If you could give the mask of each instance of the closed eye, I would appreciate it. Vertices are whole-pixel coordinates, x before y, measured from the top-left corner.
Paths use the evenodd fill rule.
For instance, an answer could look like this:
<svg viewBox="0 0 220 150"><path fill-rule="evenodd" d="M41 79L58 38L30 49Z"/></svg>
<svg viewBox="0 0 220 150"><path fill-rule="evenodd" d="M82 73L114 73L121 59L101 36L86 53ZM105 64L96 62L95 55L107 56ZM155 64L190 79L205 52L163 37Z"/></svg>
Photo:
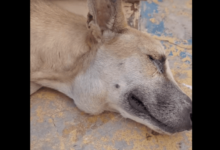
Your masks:
<svg viewBox="0 0 220 150"><path fill-rule="evenodd" d="M161 74L162 73L163 73L165 69L165 64L166 56L164 56L162 55L159 59L155 59L151 56L153 55L147 55L149 58L157 68Z"/></svg>
<svg viewBox="0 0 220 150"><path fill-rule="evenodd" d="M148 55L149 59L153 61L155 59L150 55Z"/></svg>

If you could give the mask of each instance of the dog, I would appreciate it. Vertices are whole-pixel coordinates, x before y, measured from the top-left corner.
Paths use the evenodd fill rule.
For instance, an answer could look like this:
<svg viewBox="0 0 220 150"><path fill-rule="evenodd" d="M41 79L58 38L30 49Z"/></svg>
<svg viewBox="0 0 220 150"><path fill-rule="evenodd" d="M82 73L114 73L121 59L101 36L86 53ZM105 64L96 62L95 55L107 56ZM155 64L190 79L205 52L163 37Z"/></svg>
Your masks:
<svg viewBox="0 0 220 150"><path fill-rule="evenodd" d="M70 12L59 7L49 1L39 0L31 0L30 18L31 32L31 53L30 58L31 62L30 83L30 96L42 87L48 87L61 92L71 98L79 109L85 112L96 116L104 111L111 111L120 113L124 118L128 118L145 125L157 132L168 135L192 129L192 101L179 87L172 75L164 49L160 42L154 39L146 33L141 32L128 26L122 8L121 0L87 0L88 8L88 13L87 18Z"/></svg>

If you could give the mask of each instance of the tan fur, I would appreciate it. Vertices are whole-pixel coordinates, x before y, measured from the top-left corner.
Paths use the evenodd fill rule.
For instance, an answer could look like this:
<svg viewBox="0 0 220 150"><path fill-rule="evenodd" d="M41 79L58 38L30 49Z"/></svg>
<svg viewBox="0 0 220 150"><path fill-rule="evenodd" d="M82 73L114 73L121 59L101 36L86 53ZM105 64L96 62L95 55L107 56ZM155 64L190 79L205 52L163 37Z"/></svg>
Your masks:
<svg viewBox="0 0 220 150"><path fill-rule="evenodd" d="M133 85L138 84L146 88L150 87L153 89L160 88L157 83L163 82L165 78L177 85L171 73L167 60L165 60L165 72L161 73L158 68L149 58L150 55L155 61L165 57L165 53L163 48L159 41L157 41L148 35L132 28L127 26L121 6L121 0L88 0L88 6L89 10L87 19L81 16L62 9L48 1L38 0L31 0L31 79L31 89L30 94L32 94L43 86L52 88L61 92L72 98L80 109L91 114L98 114L108 110L120 112L123 116L144 124L157 131L163 133L170 134L157 126L152 125L150 121L142 119L128 113L120 107L122 99L120 99L126 91L131 90ZM115 83L120 83L120 89L115 90ZM184 108L187 106L181 106L181 109ZM124 63L123 67L119 66Z"/></svg>
<svg viewBox="0 0 220 150"><path fill-rule="evenodd" d="M95 28L91 26L92 30L88 32L86 25L86 19L82 17L66 11L54 5L48 1L36 0L32 0L31 3L31 81L51 88L55 88L56 84L67 83L71 83L77 73L78 74L84 69L86 69L90 62L89 60L94 58L92 54L96 52L90 52L91 48L97 46L97 42L94 38L94 36L97 32L93 33ZM114 54L119 58L126 57L139 51L137 45L143 44L147 45L145 51L149 53L148 49L153 51L150 53L154 53L155 57L159 54L156 50L154 43L158 42L148 36L141 33L129 27L123 21L124 27L128 28L131 35L132 36L130 42L125 42L121 39L117 40L117 37L113 39L115 42L112 43L112 40L108 41L107 46L108 47L113 50ZM107 13L105 16L101 16L101 20L106 17ZM54 15L50 12L55 12Z"/></svg>
<svg viewBox="0 0 220 150"><path fill-rule="evenodd" d="M31 81L35 82L48 87L54 88L54 85L50 82L62 83L66 83L70 82L75 75L85 68L89 62L90 58L87 57L93 57L92 52L89 51L94 42L93 37L89 36L90 32L87 31L86 24L86 19L77 15L75 15L59 8L49 2L37 1L31 1ZM52 17L52 12L56 12ZM56 19L57 16L60 19ZM90 45L87 45L89 41Z"/></svg>

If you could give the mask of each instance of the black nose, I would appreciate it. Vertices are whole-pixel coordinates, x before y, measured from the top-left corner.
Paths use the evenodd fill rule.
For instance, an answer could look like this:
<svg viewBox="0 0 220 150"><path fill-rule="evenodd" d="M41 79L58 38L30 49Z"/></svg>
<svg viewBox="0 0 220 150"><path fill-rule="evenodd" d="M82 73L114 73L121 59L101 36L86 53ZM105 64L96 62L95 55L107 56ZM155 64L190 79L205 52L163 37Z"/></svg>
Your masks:
<svg viewBox="0 0 220 150"><path fill-rule="evenodd" d="M190 114L191 124L192 122L192 113L190 113Z"/></svg>
<svg viewBox="0 0 220 150"><path fill-rule="evenodd" d="M182 124L181 130L185 131L183 130L188 130L188 131L192 129L192 107L191 103L192 104L191 100L187 97L185 100L188 102L189 102L189 104L187 108L186 106L183 110L182 114L183 120L181 124Z"/></svg>

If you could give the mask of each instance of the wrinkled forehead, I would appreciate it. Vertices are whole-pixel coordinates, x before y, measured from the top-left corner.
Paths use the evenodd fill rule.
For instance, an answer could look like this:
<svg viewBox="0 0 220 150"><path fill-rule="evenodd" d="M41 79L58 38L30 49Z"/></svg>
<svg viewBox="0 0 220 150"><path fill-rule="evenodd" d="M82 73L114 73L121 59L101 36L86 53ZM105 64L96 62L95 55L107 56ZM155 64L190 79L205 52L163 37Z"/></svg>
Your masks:
<svg viewBox="0 0 220 150"><path fill-rule="evenodd" d="M164 49L162 45L159 41L154 39L147 34L137 31L133 29L129 29L123 33L118 35L113 39L109 42L103 45L104 49L108 50L109 52L118 57L123 58L124 58L139 54L140 55L144 54L149 55L156 59L160 59L161 57L165 57L165 53Z"/></svg>

